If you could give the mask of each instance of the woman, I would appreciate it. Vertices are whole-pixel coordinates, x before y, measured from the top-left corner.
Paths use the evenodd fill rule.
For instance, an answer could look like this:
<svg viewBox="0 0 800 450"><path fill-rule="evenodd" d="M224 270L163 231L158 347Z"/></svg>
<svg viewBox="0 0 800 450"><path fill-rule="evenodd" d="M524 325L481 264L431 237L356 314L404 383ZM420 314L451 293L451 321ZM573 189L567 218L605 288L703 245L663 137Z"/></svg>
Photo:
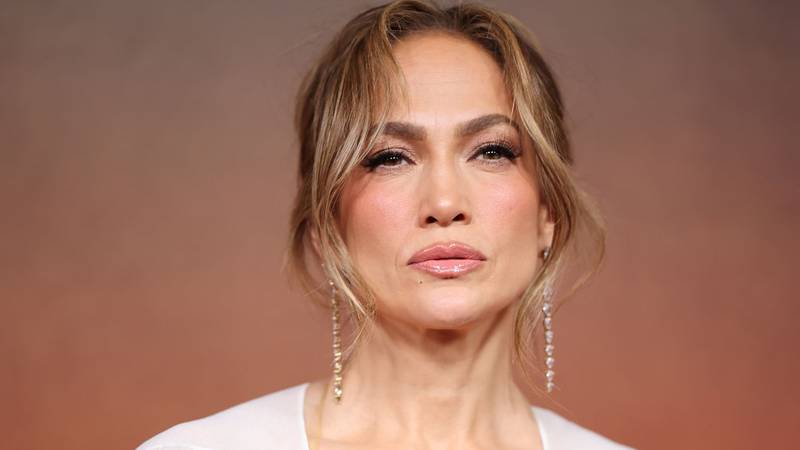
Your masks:
<svg viewBox="0 0 800 450"><path fill-rule="evenodd" d="M311 292L320 293L333 308L333 375L326 379L305 383L246 402L211 416L175 426L141 445L140 449L525 449L564 450L625 448L544 408L530 406L513 378L514 360L530 360L529 338L540 322L546 331L546 390L555 388L552 322L552 284L580 230L586 231L602 257L603 227L573 180L568 165L571 161L560 95L547 65L517 22L486 7L462 5L444 8L422 1L399 1L363 12L345 26L307 77L299 95L296 121L301 145L299 189L293 214L289 263ZM350 318L356 335L346 352L341 343L341 321Z"/></svg>

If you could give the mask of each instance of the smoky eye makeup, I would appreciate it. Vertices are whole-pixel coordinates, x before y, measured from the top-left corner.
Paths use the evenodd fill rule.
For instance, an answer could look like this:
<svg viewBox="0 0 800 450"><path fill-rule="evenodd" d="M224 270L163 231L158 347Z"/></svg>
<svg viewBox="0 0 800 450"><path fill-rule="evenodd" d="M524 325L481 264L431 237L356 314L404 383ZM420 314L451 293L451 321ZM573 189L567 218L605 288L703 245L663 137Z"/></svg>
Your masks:
<svg viewBox="0 0 800 450"><path fill-rule="evenodd" d="M361 165L369 171L373 171L380 167L390 167L402 165L405 162L414 163L404 150L397 148L386 148L368 156L362 161Z"/></svg>
<svg viewBox="0 0 800 450"><path fill-rule="evenodd" d="M502 160L514 161L521 155L521 151L509 141L504 139L499 139L497 140L493 140L480 144L470 158L470 160L475 159L482 159L488 162L496 163L497 162L505 162Z"/></svg>
<svg viewBox="0 0 800 450"><path fill-rule="evenodd" d="M477 160L479 162L495 166L513 162L521 156L522 152L519 146L512 143L512 141L503 137L504 138L489 139L481 141L474 145L475 148L468 153L467 161ZM389 169L407 164L416 164L409 151L400 147L387 147L382 150L374 152L364 158L360 165L370 172L383 168Z"/></svg>

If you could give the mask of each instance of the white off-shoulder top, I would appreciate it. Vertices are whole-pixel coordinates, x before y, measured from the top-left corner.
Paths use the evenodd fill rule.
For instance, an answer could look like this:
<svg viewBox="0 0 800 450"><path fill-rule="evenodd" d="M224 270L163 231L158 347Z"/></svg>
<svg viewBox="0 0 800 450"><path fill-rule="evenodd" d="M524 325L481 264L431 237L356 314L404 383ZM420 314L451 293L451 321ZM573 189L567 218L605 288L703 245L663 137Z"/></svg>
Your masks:
<svg viewBox="0 0 800 450"><path fill-rule="evenodd" d="M209 416L176 425L158 434L140 445L136 450L309 450L303 413L305 393L309 383L303 383L234 406ZM531 406L535 418L538 425L544 450L634 450L574 423L546 408Z"/></svg>

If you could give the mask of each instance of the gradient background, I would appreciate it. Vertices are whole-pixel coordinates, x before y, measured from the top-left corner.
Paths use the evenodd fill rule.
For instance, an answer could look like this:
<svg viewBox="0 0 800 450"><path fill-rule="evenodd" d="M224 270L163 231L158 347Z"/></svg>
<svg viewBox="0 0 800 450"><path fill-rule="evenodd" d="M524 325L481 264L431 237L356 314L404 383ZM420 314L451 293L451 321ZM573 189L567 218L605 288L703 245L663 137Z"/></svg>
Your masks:
<svg viewBox="0 0 800 450"><path fill-rule="evenodd" d="M334 31L371 1L30 1L0 2L0 423L4 449L129 449L169 426L328 373L329 316L290 288L280 270L294 183L296 143L291 126L292 100L300 78ZM788 448L798 441L800 310L795 258L800 248L798 93L798 3L743 1L585 1L494 1L535 31L560 80L569 106L579 175L585 188L598 199L609 224L608 256L602 272L556 315L559 390L552 399L531 400L621 442L644 449L725 449Z"/></svg>

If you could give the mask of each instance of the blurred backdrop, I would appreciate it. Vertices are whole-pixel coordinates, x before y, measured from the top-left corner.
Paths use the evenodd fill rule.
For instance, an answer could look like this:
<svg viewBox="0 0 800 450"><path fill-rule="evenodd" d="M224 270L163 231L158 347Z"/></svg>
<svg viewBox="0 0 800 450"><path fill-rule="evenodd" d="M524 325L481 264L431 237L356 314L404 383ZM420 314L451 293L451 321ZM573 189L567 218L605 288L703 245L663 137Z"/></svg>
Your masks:
<svg viewBox="0 0 800 450"><path fill-rule="evenodd" d="M335 31L372 1L1 1L0 6L0 416L4 449L129 449L167 427L282 388L323 376L328 371L329 318L289 285L280 270L295 179L296 143L291 126L292 102L300 78ZM800 305L796 278L800 213L798 206L798 50L797 3L745 1L519 1L492 2L532 28L562 83L575 142L576 168L584 187L597 198L609 224L608 255L602 271L557 314L559 387L551 399L531 397L531 401L621 442L643 449L723 449L788 448L798 440Z"/></svg>

